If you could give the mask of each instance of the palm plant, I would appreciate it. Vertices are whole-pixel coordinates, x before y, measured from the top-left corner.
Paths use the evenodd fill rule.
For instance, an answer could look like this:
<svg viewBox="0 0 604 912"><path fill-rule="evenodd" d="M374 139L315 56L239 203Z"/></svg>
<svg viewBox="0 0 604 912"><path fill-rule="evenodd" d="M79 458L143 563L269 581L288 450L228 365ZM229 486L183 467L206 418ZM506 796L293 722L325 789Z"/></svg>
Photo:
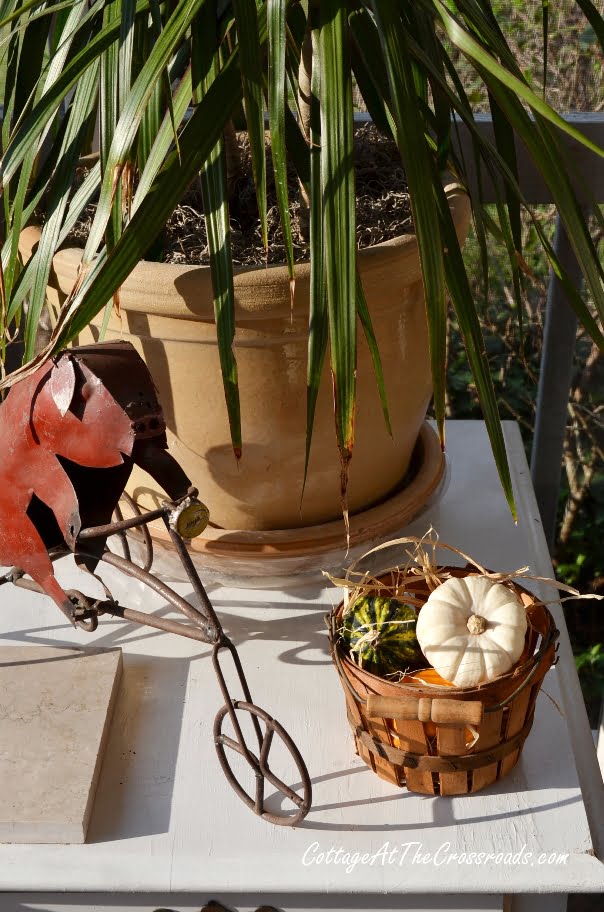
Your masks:
<svg viewBox="0 0 604 912"><path fill-rule="evenodd" d="M119 288L141 257L148 256L166 221L192 180L200 175L207 223L220 358L234 450L242 447L234 337L233 267L229 249L229 212L223 134L235 110L243 103L250 142L261 229L267 243L265 120L267 111L276 188L291 284L295 278L286 171L291 161L310 204L311 289L307 391L307 461L322 364L329 357L333 380L336 434L345 478L354 440L357 324L370 344L387 422L388 414L380 360L356 267L352 84L354 77L375 124L396 139L406 169L425 285L436 420L442 436L444 420L447 298L455 308L505 494L514 505L503 440L476 309L443 188L442 174L446 169L464 183L466 171L454 141L460 125L471 134L474 167L494 180L498 195L496 223L477 195L471 202L487 280L486 233L493 232L509 254L521 322L523 276L521 210L528 207L519 186L513 132L522 140L554 197L594 304L589 309L565 274L539 222L535 221L546 255L564 285L579 318L599 345L604 347L604 275L558 139L562 130L600 155L604 153L555 112L520 71L489 0L370 0L164 0L1 0L0 23L4 64L1 181L2 194L1 325L3 350L20 325L25 339L25 365L0 383L5 388L76 336L98 312L119 302ZM77 282L59 314L49 345L35 357L35 340L54 254L95 194L99 198ZM455 63L461 54L485 85L495 130L492 143L479 130ZM41 206L46 214L42 235L34 257L21 269L17 252L20 232ZM100 132L100 158L74 193L74 174L98 121ZM604 20L590 0L575 0L604 48ZM309 81L309 111L300 110L300 81ZM544 2L544 38L547 47L547 6Z"/></svg>

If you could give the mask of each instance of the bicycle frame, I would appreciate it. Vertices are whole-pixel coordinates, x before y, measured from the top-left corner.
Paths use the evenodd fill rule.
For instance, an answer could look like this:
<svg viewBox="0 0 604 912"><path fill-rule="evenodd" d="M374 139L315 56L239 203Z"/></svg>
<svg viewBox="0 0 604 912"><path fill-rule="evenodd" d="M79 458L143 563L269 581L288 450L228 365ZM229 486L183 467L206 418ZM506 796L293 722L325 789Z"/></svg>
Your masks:
<svg viewBox="0 0 604 912"><path fill-rule="evenodd" d="M101 615L108 615L202 642L212 646L213 667L225 702L214 718L214 741L223 773L231 786L248 807L265 820L277 825L294 826L304 819L311 807L312 789L309 774L296 745L280 724L254 703L236 647L226 635L196 570L182 537L176 529L178 512L186 504L195 501L198 492L191 487L185 496L175 501L166 501L161 508L143 514L128 495L122 495L135 515L125 519L118 508L118 518L112 523L85 529L79 533L74 554L84 558L93 556L86 552L86 542L96 538L121 537L127 556L123 557L105 548L100 557L100 561L147 585L187 619L188 623L142 612L119 604L100 577L93 573L105 590L106 598L93 600L77 590L66 590L74 607L74 623L88 633L96 630ZM148 523L161 518L164 522L201 607L197 608L150 572L153 558L151 537L147 527ZM301 796L272 772L269 765L270 748L275 735L282 740L293 759L300 778ZM255 794L250 796L237 780L227 759L226 748L239 753L254 771L256 781ZM294 804L296 811L291 814L274 814L265 808L265 785L267 781ZM230 654L244 699L232 699L220 662L223 652ZM126 531L141 528L145 547L145 561L142 567L132 563ZM43 588L16 567L0 578L0 585L11 582L20 587L44 594ZM237 715L237 711L250 713L257 742L257 752L247 746ZM72 553L67 547L60 547L48 552L53 561ZM235 737L231 737L222 731L222 723L229 718Z"/></svg>

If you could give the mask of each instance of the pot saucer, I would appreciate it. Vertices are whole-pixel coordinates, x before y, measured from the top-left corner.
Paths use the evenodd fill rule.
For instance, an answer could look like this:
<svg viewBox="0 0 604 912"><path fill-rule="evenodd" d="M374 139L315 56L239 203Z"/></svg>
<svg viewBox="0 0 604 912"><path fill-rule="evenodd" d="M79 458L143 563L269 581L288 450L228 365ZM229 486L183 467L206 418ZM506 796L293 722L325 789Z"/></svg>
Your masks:
<svg viewBox="0 0 604 912"><path fill-rule="evenodd" d="M379 503L350 516L350 537L348 549L344 524L342 518L321 524L293 529L256 531L250 530L230 530L209 525L200 536L191 541L189 551L204 582L244 588L282 588L322 581L322 570L336 573L376 545L392 536L410 523L442 487L445 476L445 460L437 435L429 423L424 422L413 453L410 468L400 486L388 497ZM153 571L167 579L184 581L185 575L164 528L150 524L154 553ZM143 549L137 533L128 535L134 560Z"/></svg>

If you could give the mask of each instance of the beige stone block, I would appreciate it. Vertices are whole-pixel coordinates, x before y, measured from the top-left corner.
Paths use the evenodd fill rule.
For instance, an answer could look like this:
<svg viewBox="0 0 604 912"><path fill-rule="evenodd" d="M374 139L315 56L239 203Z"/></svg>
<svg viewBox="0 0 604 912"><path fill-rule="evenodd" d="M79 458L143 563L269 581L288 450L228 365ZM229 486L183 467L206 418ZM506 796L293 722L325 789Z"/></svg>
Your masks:
<svg viewBox="0 0 604 912"><path fill-rule="evenodd" d="M0 647L0 843L83 843L85 838L122 667L122 650L69 649L29 646Z"/></svg>

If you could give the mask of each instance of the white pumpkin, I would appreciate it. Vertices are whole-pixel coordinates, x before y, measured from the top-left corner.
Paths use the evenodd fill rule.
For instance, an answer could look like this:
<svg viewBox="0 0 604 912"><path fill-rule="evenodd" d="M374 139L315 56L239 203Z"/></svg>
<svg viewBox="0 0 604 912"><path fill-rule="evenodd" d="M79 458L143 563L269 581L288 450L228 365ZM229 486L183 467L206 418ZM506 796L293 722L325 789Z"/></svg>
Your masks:
<svg viewBox="0 0 604 912"><path fill-rule="evenodd" d="M491 680L509 671L521 656L524 646L527 623L526 609L514 592L501 583L496 583L482 576L469 576L461 578L450 578L433 591L419 613L416 628L417 639L424 655L441 677L459 687L472 687Z"/></svg>

